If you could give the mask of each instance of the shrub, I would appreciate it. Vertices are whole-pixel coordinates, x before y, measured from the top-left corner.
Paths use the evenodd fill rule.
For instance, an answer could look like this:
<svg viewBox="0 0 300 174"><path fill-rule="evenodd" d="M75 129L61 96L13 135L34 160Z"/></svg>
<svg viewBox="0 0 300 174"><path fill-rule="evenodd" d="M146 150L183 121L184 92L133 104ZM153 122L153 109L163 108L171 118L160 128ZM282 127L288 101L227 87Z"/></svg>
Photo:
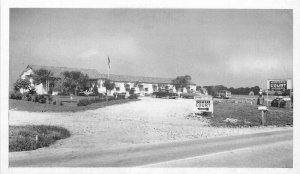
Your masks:
<svg viewBox="0 0 300 174"><path fill-rule="evenodd" d="M14 91L15 92L11 92L9 98L12 99L21 100L23 96L20 92Z"/></svg>
<svg viewBox="0 0 300 174"><path fill-rule="evenodd" d="M79 103L78 101L77 106L85 106L89 105L93 103L97 103L105 101L105 99L103 98L95 97L93 98L88 98L79 100Z"/></svg>
<svg viewBox="0 0 300 174"><path fill-rule="evenodd" d="M30 94L27 92L25 93L23 93L22 98L22 100L29 101L33 100L32 99L32 94Z"/></svg>
<svg viewBox="0 0 300 174"><path fill-rule="evenodd" d="M50 103L54 100L53 99L51 95L47 95L47 99L49 104L52 104Z"/></svg>
<svg viewBox="0 0 300 174"><path fill-rule="evenodd" d="M38 126L10 126L9 129L9 151L18 151L33 150L42 147L46 147L48 146L57 140L62 139L69 137L70 137L70 132L67 130L61 127L51 126L40 125ZM37 134L38 138L37 144L35 138Z"/></svg>
<svg viewBox="0 0 300 174"><path fill-rule="evenodd" d="M19 79L15 82L14 86L14 90L17 91L19 91L21 89L26 89L24 90L30 89L30 84L31 84L29 80L27 79Z"/></svg>
<svg viewBox="0 0 300 174"><path fill-rule="evenodd" d="M42 103L46 103L46 99L47 100L45 96L43 95L37 95L36 100L38 101L36 102Z"/></svg>
<svg viewBox="0 0 300 174"><path fill-rule="evenodd" d="M276 107L285 108L286 104L286 101L278 99L274 99L271 103L271 106Z"/></svg>
<svg viewBox="0 0 300 174"><path fill-rule="evenodd" d="M135 93L135 89L133 88L131 88L129 92L129 94L134 94Z"/></svg>
<svg viewBox="0 0 300 174"><path fill-rule="evenodd" d="M117 99L113 96L106 96L107 100L110 101Z"/></svg>
<svg viewBox="0 0 300 174"><path fill-rule="evenodd" d="M93 88L93 93L96 95L98 95L98 88L96 83Z"/></svg>
<svg viewBox="0 0 300 174"><path fill-rule="evenodd" d="M94 93L90 93L90 94L87 95L89 96L96 96L98 95Z"/></svg>
<svg viewBox="0 0 300 174"><path fill-rule="evenodd" d="M35 94L36 94L36 89L33 87L29 89L28 93L32 95Z"/></svg>
<svg viewBox="0 0 300 174"><path fill-rule="evenodd" d="M131 95L127 98L130 99L138 99L138 95L136 94L129 94Z"/></svg>
<svg viewBox="0 0 300 174"><path fill-rule="evenodd" d="M86 106L90 104L91 104L91 103L89 99L82 99L78 101L77 106Z"/></svg>
<svg viewBox="0 0 300 174"><path fill-rule="evenodd" d="M69 96L69 93L65 92L60 92L56 95L61 96Z"/></svg>

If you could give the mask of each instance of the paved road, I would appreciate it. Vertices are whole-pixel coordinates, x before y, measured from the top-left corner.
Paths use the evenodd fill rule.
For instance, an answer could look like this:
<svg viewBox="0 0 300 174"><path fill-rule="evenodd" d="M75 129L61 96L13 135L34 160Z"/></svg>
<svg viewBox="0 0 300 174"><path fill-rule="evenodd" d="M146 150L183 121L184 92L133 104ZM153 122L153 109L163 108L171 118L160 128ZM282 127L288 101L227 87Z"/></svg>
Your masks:
<svg viewBox="0 0 300 174"><path fill-rule="evenodd" d="M291 129L284 131L279 131L245 135L217 138L169 143L143 145L127 148L99 151L91 149L83 153L61 154L62 155L35 157L33 158L26 156L16 159L10 159L10 167L26 167L31 166L48 167L52 166L61 167L293 167L293 147L292 143L293 133Z"/></svg>

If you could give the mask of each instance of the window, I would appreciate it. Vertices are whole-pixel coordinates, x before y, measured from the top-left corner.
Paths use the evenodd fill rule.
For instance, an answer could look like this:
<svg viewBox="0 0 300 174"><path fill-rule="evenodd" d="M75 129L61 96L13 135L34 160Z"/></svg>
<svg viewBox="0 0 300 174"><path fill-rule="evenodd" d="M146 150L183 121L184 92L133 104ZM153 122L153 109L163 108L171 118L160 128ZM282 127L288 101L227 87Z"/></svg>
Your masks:
<svg viewBox="0 0 300 174"><path fill-rule="evenodd" d="M116 91L120 91L120 87L116 87Z"/></svg>
<svg viewBox="0 0 300 174"><path fill-rule="evenodd" d="M148 88L145 88L146 93L148 90Z"/></svg>

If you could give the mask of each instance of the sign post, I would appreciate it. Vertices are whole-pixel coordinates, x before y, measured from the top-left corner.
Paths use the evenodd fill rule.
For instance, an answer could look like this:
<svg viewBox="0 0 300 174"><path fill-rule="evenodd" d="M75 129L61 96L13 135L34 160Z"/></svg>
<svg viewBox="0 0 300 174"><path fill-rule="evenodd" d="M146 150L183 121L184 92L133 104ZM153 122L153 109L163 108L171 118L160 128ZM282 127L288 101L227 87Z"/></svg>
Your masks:
<svg viewBox="0 0 300 174"><path fill-rule="evenodd" d="M197 113L201 114L205 112L207 113L211 113L213 116L213 103L212 96L206 95L203 95L199 96L195 96L194 99L194 115L198 114Z"/></svg>
<svg viewBox="0 0 300 174"><path fill-rule="evenodd" d="M261 111L262 121L262 125L266 125L266 112L268 111L267 106L260 106L259 105L258 110Z"/></svg>

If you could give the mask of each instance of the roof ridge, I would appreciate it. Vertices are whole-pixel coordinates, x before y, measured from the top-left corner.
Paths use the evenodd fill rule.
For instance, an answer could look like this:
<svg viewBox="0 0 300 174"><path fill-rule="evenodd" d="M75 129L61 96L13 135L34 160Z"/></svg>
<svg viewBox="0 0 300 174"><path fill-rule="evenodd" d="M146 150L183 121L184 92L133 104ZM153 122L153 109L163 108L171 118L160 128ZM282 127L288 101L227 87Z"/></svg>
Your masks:
<svg viewBox="0 0 300 174"><path fill-rule="evenodd" d="M68 69L72 71L77 71L75 70L81 71L86 73L92 78L102 78L108 75L105 73L100 72L96 69L71 67L50 66L31 64L30 64L26 67L28 68L29 67L34 69L35 68L43 68L56 69L59 71L63 71L65 68L67 72L68 70ZM142 76L126 75L114 74L110 74L110 76L115 78L115 80L122 80L120 79L127 81L127 79L133 79L128 81L132 81L149 82L158 80L158 83L170 83L175 77L174 78L168 77L156 77ZM195 84L192 80L191 83L191 84ZM87 71L90 71L90 73L87 73ZM90 74L91 73L93 74Z"/></svg>
<svg viewBox="0 0 300 174"><path fill-rule="evenodd" d="M64 66L66 67L58 66L54 66L42 65L32 64L28 64L28 66L35 66L44 67L59 68L73 69L77 69L90 70L94 70L98 71L98 70L90 68L86 68L76 67L68 67Z"/></svg>
<svg viewBox="0 0 300 174"><path fill-rule="evenodd" d="M121 76L134 77L148 78L154 78L167 79L172 79L174 78L166 77L160 77L146 76L142 76L128 75L121 75L115 74L111 74L109 75ZM105 73L100 73L103 74Z"/></svg>

